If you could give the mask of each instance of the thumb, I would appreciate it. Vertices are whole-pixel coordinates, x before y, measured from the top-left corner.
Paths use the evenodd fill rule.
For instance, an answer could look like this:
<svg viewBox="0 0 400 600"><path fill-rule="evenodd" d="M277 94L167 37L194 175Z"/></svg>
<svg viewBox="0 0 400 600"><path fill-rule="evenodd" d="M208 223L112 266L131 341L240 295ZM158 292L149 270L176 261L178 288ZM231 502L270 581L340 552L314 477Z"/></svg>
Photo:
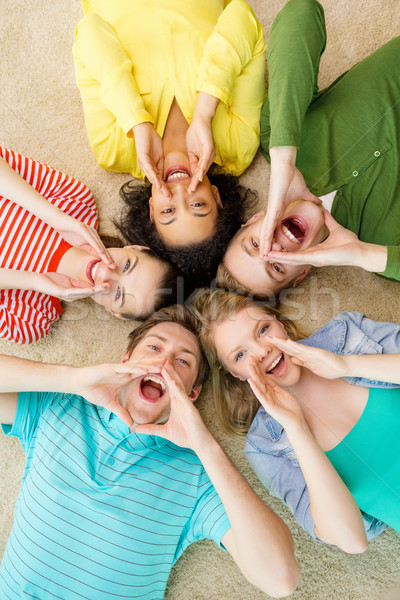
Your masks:
<svg viewBox="0 0 400 600"><path fill-rule="evenodd" d="M320 205L322 204L322 200L316 196L306 187L303 194L302 195L302 199L313 202L314 203L318 205Z"/></svg>
<svg viewBox="0 0 400 600"><path fill-rule="evenodd" d="M161 435L160 430L162 430L162 426L158 425L148 424L140 424L135 427L134 430L137 433L148 435L162 436Z"/></svg>
<svg viewBox="0 0 400 600"><path fill-rule="evenodd" d="M116 401L110 408L111 412L112 412L122 421L129 427L131 427L134 423L132 418L129 412L124 408Z"/></svg>

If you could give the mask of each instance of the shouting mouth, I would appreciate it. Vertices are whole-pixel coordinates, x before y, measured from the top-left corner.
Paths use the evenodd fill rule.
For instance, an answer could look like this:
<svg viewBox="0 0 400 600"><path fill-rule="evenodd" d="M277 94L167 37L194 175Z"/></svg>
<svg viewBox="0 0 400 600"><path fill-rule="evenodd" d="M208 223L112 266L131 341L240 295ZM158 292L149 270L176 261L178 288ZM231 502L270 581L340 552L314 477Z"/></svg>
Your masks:
<svg viewBox="0 0 400 600"><path fill-rule="evenodd" d="M303 243L306 237L307 229L306 225L304 221L298 217L291 217L284 220L281 225L281 229L284 234L290 241L300 245Z"/></svg>
<svg viewBox="0 0 400 600"><path fill-rule="evenodd" d="M154 403L158 401L165 396L166 391L167 387L165 382L163 378L159 375L152 374L148 374L141 379L139 391L141 398L148 402Z"/></svg>
<svg viewBox="0 0 400 600"><path fill-rule="evenodd" d="M165 177L165 181L169 183L187 180L191 178L191 174L189 170L183 166L173 166L166 171Z"/></svg>
<svg viewBox="0 0 400 600"><path fill-rule="evenodd" d="M267 368L266 371L267 374L272 375L279 377L285 374L286 372L287 367L286 360L284 354L279 354Z"/></svg>
<svg viewBox="0 0 400 600"><path fill-rule="evenodd" d="M99 260L94 260L90 262L89 262L86 268L86 275L90 282L91 281L94 285L95 283L95 279L98 268L101 261Z"/></svg>

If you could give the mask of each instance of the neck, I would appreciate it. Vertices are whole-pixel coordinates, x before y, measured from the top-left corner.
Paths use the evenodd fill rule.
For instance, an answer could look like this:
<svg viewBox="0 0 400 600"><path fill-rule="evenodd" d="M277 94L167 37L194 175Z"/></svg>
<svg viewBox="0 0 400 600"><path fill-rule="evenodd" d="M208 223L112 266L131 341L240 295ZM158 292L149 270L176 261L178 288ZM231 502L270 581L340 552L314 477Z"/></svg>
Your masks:
<svg viewBox="0 0 400 600"><path fill-rule="evenodd" d="M163 136L163 142L164 156L171 152L179 151L187 155L186 140L186 133L189 126L175 98L174 98L167 120Z"/></svg>
<svg viewBox="0 0 400 600"><path fill-rule="evenodd" d="M62 257L57 268L57 272L63 274L80 281L92 283L86 274L86 266L97 257L84 250L78 249L80 248L71 247Z"/></svg>

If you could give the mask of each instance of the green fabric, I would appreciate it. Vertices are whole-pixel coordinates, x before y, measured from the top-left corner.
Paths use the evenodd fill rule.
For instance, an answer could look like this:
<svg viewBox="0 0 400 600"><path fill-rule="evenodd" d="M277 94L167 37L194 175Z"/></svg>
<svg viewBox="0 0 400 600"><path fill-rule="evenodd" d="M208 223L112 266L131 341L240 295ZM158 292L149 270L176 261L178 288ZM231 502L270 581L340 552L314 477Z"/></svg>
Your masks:
<svg viewBox="0 0 400 600"><path fill-rule="evenodd" d="M272 28L267 55L269 74L269 92L261 116L261 145L264 156L269 160L269 147L279 145L290 145L298 147L297 165L312 192L319 196L338 189L332 208L332 214L338 222L355 233L363 241L388 246L388 261L384 277L400 280L400 234L400 37L396 38L350 69L323 91L318 92L317 81L320 57L325 47L326 36L323 9L316 0L290 0L279 14Z"/></svg>
<svg viewBox="0 0 400 600"><path fill-rule="evenodd" d="M370 388L367 404L359 420L346 437L335 448L325 453L339 474L353 495L360 509L386 523L400 533L400 389Z"/></svg>

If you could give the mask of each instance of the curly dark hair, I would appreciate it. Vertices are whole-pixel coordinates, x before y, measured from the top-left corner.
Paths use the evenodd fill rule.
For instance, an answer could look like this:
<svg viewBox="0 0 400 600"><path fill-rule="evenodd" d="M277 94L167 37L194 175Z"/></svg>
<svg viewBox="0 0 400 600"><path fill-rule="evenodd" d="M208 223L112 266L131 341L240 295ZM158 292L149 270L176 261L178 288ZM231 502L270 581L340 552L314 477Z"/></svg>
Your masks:
<svg viewBox="0 0 400 600"><path fill-rule="evenodd" d="M208 286L215 276L219 264L229 242L244 221L246 215L254 208L258 193L239 184L238 178L230 175L218 174L209 176L212 185L216 185L219 190L224 208L218 206L218 216L216 226L216 231L213 237L192 245L173 247L167 246L159 236L154 223L150 221L148 203L151 193L151 186L140 184L133 180L125 183L120 190L120 195L126 204L126 209L114 223L129 244L140 244L148 246L161 258L170 262L183 277L185 287L183 296L187 297L195 288Z"/></svg>

